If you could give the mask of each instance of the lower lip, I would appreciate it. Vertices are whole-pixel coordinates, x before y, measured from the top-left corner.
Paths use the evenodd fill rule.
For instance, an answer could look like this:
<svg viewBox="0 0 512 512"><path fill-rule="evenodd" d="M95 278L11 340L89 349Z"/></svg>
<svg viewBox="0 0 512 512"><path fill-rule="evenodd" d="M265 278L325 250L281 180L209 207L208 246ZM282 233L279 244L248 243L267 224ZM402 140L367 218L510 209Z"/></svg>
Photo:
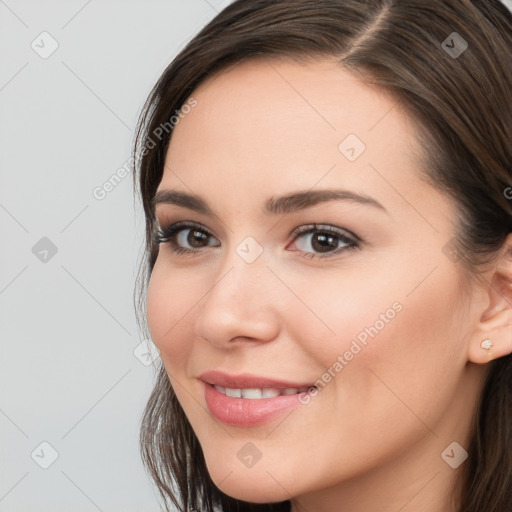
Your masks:
<svg viewBox="0 0 512 512"><path fill-rule="evenodd" d="M247 427L259 425L265 423L274 419L283 413L288 409L295 407L301 404L299 398L300 394L286 395L282 395L271 398L251 399L230 397L220 392L211 384L204 383L205 389L205 399L210 413L218 420L225 424L235 426Z"/></svg>

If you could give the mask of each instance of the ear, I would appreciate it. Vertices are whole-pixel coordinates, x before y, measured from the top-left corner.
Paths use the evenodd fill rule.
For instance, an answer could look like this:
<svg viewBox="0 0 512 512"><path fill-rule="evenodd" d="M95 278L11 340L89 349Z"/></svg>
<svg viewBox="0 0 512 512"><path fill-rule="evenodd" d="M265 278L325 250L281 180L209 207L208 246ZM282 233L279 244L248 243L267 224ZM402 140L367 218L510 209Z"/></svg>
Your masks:
<svg viewBox="0 0 512 512"><path fill-rule="evenodd" d="M498 263L490 273L490 279L485 287L489 302L488 307L483 311L470 339L468 359L472 362L478 364L485 364L492 360L512 353L512 232L507 237L499 256ZM481 343L489 339L492 345L489 349L483 348ZM484 347L489 343L483 343Z"/></svg>

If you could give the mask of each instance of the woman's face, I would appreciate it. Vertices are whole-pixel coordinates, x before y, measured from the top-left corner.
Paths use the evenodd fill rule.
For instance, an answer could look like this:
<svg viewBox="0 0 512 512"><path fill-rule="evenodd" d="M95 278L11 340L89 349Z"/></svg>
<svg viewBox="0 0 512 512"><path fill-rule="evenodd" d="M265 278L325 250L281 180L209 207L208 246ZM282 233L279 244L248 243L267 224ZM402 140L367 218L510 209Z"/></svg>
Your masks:
<svg viewBox="0 0 512 512"><path fill-rule="evenodd" d="M253 60L234 67L200 85L193 95L198 104L175 127L158 191L157 218L162 229L182 221L190 223L161 244L147 293L148 323L175 392L201 444L210 475L221 491L245 501L268 502L311 496L317 492L344 488L347 505L358 482L376 482L385 475L397 481L392 498L403 504L441 472L447 478L456 471L443 460L442 451L454 441L467 448L466 435L479 382L468 360L466 347L477 305L465 299L457 257L450 252L455 216L452 201L422 181L412 152L420 150L414 138L414 127L395 102L347 73L335 61L323 60L305 64ZM296 392L315 384L311 395ZM234 390L223 391L212 387L214 383ZM362 504L372 492L357 497ZM197 197L185 205L184 195ZM189 253L175 253L172 249L189 249Z"/></svg>

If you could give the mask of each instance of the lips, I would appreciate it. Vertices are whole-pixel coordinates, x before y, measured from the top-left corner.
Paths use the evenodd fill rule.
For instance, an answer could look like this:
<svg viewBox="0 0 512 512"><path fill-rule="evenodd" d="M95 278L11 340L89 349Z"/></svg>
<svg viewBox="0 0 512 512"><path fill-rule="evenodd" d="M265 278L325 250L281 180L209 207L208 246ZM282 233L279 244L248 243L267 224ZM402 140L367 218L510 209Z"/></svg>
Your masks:
<svg viewBox="0 0 512 512"><path fill-rule="evenodd" d="M308 389L315 385L311 383L292 381L287 381L250 374L244 374L232 375L216 370L203 372L198 378L209 384L216 385L224 388L235 389L266 389L275 388L279 390L289 389L293 388L299 390Z"/></svg>
<svg viewBox="0 0 512 512"><path fill-rule="evenodd" d="M301 404L300 396L313 386L312 384L280 380L248 374L230 375L217 370L203 373L200 378L203 382L205 401L212 416L223 423L228 425L242 427L253 427L275 419L286 411Z"/></svg>

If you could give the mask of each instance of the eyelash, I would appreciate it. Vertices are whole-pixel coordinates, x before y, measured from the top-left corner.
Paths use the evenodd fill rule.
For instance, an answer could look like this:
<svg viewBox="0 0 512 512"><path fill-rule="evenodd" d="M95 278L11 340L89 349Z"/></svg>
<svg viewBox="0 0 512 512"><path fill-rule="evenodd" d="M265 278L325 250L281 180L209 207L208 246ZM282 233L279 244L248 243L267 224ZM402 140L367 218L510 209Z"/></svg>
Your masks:
<svg viewBox="0 0 512 512"><path fill-rule="evenodd" d="M296 228L289 236L293 236L292 243L296 241L301 236L316 232L325 233L336 236L343 243L348 245L320 255L322 253L307 252L303 253L301 257L312 259L323 259L337 255L342 252L354 250L360 248L360 239L346 230L342 230L333 226L318 224L311 224ZM188 229L194 229L201 232L209 237L213 236L209 231L198 224L186 221L181 221L171 225L160 228L154 236L154 242L159 245L170 242L170 250L177 255L194 255L199 253L202 249L195 250L176 246L174 238L179 232ZM350 233L350 236L344 233ZM303 252L298 249L297 252Z"/></svg>

